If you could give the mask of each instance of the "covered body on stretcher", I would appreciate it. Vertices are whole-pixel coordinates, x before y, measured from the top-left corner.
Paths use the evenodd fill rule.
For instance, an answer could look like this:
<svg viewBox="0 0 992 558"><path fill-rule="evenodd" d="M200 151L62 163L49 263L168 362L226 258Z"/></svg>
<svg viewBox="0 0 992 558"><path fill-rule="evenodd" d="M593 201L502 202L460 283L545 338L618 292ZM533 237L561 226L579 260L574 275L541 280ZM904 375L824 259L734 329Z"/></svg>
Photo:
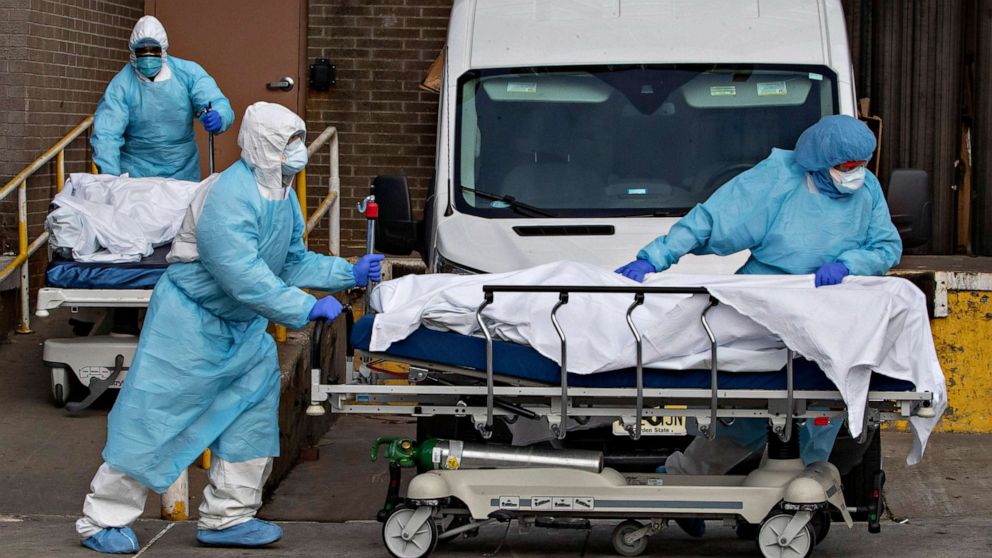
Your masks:
<svg viewBox="0 0 992 558"><path fill-rule="evenodd" d="M36 316L47 317L55 309L67 306L76 317L74 329L79 337L46 340L43 358L51 373L53 400L60 406L66 404L75 386L89 389L83 407L107 389L121 387L137 345L138 309L147 307L156 284L167 268L171 243L191 201L206 182L193 182L151 177L144 178L73 173L53 202L54 209L46 219L49 241L50 262L46 274L46 286L38 290Z"/></svg>
<svg viewBox="0 0 992 558"><path fill-rule="evenodd" d="M59 306L82 307L145 307L156 283L167 267L166 256L190 202L206 182L193 182L168 179L73 173L67 180L64 188L53 200L54 209L46 219L51 259L46 275L46 287L39 292L36 314L43 317Z"/></svg>
<svg viewBox="0 0 992 558"><path fill-rule="evenodd" d="M906 281L892 278L852 278L839 286L814 290L811 276L694 277L662 274L640 286L604 269L562 261L519 272L485 276L411 276L380 285L372 295L372 307L382 313L360 319L352 329L351 344L366 354L363 366L340 384L323 385L315 378L312 392L315 403L330 399L334 412L468 416L483 435L491 433L496 416L511 420L542 418L551 437L564 438L568 429L599 418L617 419L634 438L671 416L686 417L706 436L719 436L720 425L739 418L765 418L779 435L789 436L793 418L847 417L851 435L858 438L885 420L909 419L918 437L909 461L919 460L928 436L946 405L946 388L934 351L923 295ZM371 359L403 362L410 366L404 376L377 373Z"/></svg>

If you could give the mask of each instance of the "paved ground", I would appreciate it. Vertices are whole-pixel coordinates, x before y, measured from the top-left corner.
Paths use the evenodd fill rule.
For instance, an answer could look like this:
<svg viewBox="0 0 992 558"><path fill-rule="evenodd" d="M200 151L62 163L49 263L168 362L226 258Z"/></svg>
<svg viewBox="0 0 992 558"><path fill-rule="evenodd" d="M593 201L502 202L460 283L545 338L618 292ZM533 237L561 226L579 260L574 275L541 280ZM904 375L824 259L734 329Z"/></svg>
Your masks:
<svg viewBox="0 0 992 558"><path fill-rule="evenodd" d="M51 403L49 371L41 364L42 344L46 338L72 337L68 310L57 310L47 319L33 318L32 325L36 333L29 335L12 335L6 342L0 343L0 358L3 387L0 391L0 487L0 513L61 515L75 513L81 508L82 498L88 491L89 482L102 460L100 456L106 437L106 415L112 405L113 397L104 397L87 410L74 417ZM190 472L191 492L191 507L195 509L206 481L205 472L193 467ZM159 518L159 499L153 495L147 500L145 517Z"/></svg>
<svg viewBox="0 0 992 558"><path fill-rule="evenodd" d="M46 337L68 336L67 315L36 321L37 335L15 337L0 346L4 386L0 393L0 533L0 558L27 556L94 556L79 545L72 527L93 472L99 464L111 399L99 402L95 408L73 418L50 404L48 372L41 366L41 344ZM343 417L320 443L320 460L299 464L262 509L262 515L282 523L287 537L271 549L249 552L233 549L212 549L196 546L193 522L173 524L158 521L158 499L153 495L136 530L146 546L143 556L293 556L384 557L378 523L342 521L372 518L382 501L386 476L384 463L369 464L368 449L375 436L412 434L412 423L373 417ZM865 556L878 555L975 557L992 555L992 436L938 434L933 438L924 462L914 469L902 464L911 440L908 434L886 433L883 442L889 479L886 494L895 519L909 518L906 524L887 522L881 535L870 537L861 525L851 531L835 525L826 543L816 549L815 556ZM512 529L498 556L612 556L609 524L599 524L590 532L555 532L537 529L524 536ZM755 556L753 544L735 539L731 530L713 521L703 541L689 540L675 528L651 540L648 556ZM437 555L455 557L478 556L491 552L498 546L504 530L497 526L475 538L445 545ZM191 504L194 516L205 474L191 469Z"/></svg>
<svg viewBox="0 0 992 558"><path fill-rule="evenodd" d="M195 543L195 526L191 523L168 524L158 520L140 520L135 529L145 548L140 556L152 557L183 556L195 557L276 556L353 558L384 558L388 556L380 542L380 526L373 522L325 523L283 523L285 538L269 548L254 550L204 548ZM901 558L929 558L947 556L958 558L985 558L992 555L992 516L925 519L901 524L885 523L881 535L869 535L862 527L851 530L835 525L827 538L812 554L817 558L842 558L883 556L897 556ZM34 516L22 520L0 517L0 555L14 557L26 556L95 557L94 553L78 545L70 526L72 519L48 516ZM534 530L526 535L511 530L496 557L514 558L567 557L615 557L610 544L611 524L597 524L591 532ZM675 528L651 539L645 556L662 556L666 558L758 556L753 542L736 539L732 530L717 522L711 522L704 539L689 539ZM465 539L442 545L434 555L446 558L488 557L497 547L505 529L497 525L473 539Z"/></svg>

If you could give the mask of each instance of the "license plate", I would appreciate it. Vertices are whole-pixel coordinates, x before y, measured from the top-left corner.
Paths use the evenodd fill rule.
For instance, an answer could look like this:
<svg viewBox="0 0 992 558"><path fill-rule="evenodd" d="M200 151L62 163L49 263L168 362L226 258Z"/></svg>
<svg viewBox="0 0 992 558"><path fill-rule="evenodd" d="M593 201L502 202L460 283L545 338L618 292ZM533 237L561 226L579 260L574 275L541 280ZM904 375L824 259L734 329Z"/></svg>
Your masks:
<svg viewBox="0 0 992 558"><path fill-rule="evenodd" d="M683 436L687 434L685 423L685 417L681 416L664 416L658 418L658 424L653 424L647 420L642 420L641 431L641 435L646 436ZM613 422L613 434L619 436L628 436L629 434L619 420Z"/></svg>

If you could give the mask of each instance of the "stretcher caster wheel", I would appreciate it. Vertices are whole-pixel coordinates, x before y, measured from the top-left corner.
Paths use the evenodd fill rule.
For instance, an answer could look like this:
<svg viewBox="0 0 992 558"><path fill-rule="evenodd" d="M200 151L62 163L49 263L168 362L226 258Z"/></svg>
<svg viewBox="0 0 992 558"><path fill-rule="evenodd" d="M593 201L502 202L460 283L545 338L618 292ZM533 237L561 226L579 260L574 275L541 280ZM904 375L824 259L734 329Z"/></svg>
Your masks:
<svg viewBox="0 0 992 558"><path fill-rule="evenodd" d="M736 534L739 539L748 540L756 540L760 529L760 525L748 523L742 520L738 520L735 527Z"/></svg>
<svg viewBox="0 0 992 558"><path fill-rule="evenodd" d="M630 535L644 528L644 525L639 522L632 520L624 520L614 529L612 537L612 544L616 553L622 556L632 557L641 555L646 550L648 542L648 537L646 534L632 541Z"/></svg>
<svg viewBox="0 0 992 558"><path fill-rule="evenodd" d="M53 400L56 407L61 408L68 402L71 391L71 386L66 369L61 367L56 367L51 369L51 385Z"/></svg>
<svg viewBox="0 0 992 558"><path fill-rule="evenodd" d="M830 529L831 521L831 516L829 510L822 510L817 512L816 512L810 522L814 533L814 545L819 545L826 537Z"/></svg>
<svg viewBox="0 0 992 558"><path fill-rule="evenodd" d="M405 539L403 533L409 523L415 519L418 509L407 507L398 507L392 511L383 524L382 537L387 550L393 558L423 558L429 555L435 548L438 542L438 530L434 518L430 516L413 532Z"/></svg>
<svg viewBox="0 0 992 558"><path fill-rule="evenodd" d="M789 514L777 514L766 519L761 525L757 539L757 544L760 551L765 558L806 558L811 554L815 543L815 538L813 528L809 522L803 526L791 541L784 541L781 537L793 516Z"/></svg>

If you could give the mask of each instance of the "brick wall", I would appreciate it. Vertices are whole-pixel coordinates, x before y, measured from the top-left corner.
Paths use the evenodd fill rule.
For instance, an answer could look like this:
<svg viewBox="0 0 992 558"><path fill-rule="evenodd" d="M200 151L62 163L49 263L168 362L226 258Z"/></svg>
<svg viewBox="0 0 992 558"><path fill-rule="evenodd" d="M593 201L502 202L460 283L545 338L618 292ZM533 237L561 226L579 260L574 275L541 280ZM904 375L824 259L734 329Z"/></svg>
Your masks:
<svg viewBox="0 0 992 558"><path fill-rule="evenodd" d="M107 83L127 60L127 40L134 22L143 14L144 0L0 0L0 9L4 17L0 24L0 130L0 184L4 184L92 112ZM53 163L29 180L29 233L32 238L43 230L43 222L50 199L55 194ZM16 207L11 198L0 206L0 252L8 253L17 249ZM89 156L87 138L81 138L67 151L66 172L83 172ZM38 287L46 261L44 253L40 252L32 260L32 287ZM0 302L0 306L9 307L14 300L8 293ZM6 320L0 323L0 336L12 326ZM0 308L0 316L5 315L5 308Z"/></svg>
<svg viewBox="0 0 992 558"><path fill-rule="evenodd" d="M379 174L401 174L409 176L415 210L420 215L429 181L433 177L438 95L418 89L419 85L445 41L452 0L310 0L307 59L326 58L337 66L337 85L326 92L310 91L307 106L307 121L312 139L328 125L338 127L341 141L342 206L341 245L345 256L363 253L365 245L365 223L355 209L355 204L366 195L372 179ZM326 187L311 188L310 207L314 207L326 192ZM322 249L320 239L327 239L327 230L318 230L312 238L312 247ZM326 164L326 153L315 157L316 169ZM312 184L327 186L326 177L318 174Z"/></svg>

